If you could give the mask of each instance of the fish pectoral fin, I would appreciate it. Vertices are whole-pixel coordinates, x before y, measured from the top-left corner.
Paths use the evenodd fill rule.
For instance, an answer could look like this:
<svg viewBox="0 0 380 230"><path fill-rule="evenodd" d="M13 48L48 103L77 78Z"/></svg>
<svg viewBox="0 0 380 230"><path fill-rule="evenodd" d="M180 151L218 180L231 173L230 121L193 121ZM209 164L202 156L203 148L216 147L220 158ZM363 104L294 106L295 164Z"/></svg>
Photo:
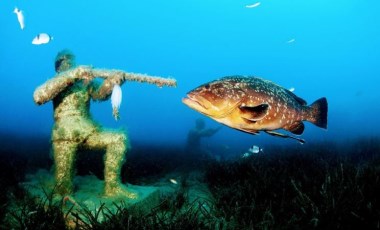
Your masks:
<svg viewBox="0 0 380 230"><path fill-rule="evenodd" d="M267 112L269 108L269 105L267 104L259 104L261 105L253 106L240 106L239 109L240 109L242 113L241 117L245 119L251 121L255 121L253 122L263 119L267 114Z"/></svg>
<svg viewBox="0 0 380 230"><path fill-rule="evenodd" d="M255 135L259 135L259 131L252 129L242 128L238 128L238 130L251 134Z"/></svg>
<svg viewBox="0 0 380 230"><path fill-rule="evenodd" d="M296 123L286 128L285 129L293 133L293 134L300 135L304 132L304 130L305 126L304 126L303 122L300 122Z"/></svg>
<svg viewBox="0 0 380 230"><path fill-rule="evenodd" d="M304 144L305 142L305 140L303 139L292 136L285 134L280 133L272 131L265 131L266 133L270 135L284 138L289 138L294 139L298 141L299 141L300 144Z"/></svg>

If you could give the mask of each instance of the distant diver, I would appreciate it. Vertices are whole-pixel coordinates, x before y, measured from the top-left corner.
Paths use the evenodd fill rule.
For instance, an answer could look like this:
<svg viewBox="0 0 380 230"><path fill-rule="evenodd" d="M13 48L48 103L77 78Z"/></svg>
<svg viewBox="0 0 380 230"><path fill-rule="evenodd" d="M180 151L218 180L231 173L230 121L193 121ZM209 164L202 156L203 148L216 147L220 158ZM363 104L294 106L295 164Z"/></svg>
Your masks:
<svg viewBox="0 0 380 230"><path fill-rule="evenodd" d="M187 138L186 148L186 152L189 152L198 154L202 152L201 145L201 139L205 137L209 137L213 136L216 132L218 132L221 127L215 128L210 128L206 129L204 120L200 118L198 118L195 122L195 128L189 130Z"/></svg>
<svg viewBox="0 0 380 230"><path fill-rule="evenodd" d="M326 98L321 98L308 106L305 100L297 96L292 92L270 81L256 77L230 76L204 84L189 92L186 98L183 98L183 103L195 110L221 123L238 130L252 134L256 134L261 130L271 135L286 138L291 138L297 140L301 143L305 142L303 139L289 135L273 131L279 129L284 129L296 135L301 135L304 130L304 126L303 121L308 121L322 128L327 128L327 120L328 106Z"/></svg>

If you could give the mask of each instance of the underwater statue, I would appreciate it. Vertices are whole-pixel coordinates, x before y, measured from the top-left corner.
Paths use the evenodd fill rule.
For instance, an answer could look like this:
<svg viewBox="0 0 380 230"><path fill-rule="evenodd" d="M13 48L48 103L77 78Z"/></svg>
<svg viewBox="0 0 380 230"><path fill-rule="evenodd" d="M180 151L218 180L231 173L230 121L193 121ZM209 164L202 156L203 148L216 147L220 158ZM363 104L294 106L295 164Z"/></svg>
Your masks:
<svg viewBox="0 0 380 230"><path fill-rule="evenodd" d="M198 118L195 122L195 128L191 129L188 133L186 147L186 152L190 152L193 153L198 154L202 152L201 145L201 139L205 137L209 137L213 136L216 132L218 132L221 127L215 128L210 128L206 129L204 120L200 118Z"/></svg>
<svg viewBox="0 0 380 230"><path fill-rule="evenodd" d="M34 93L34 100L36 104L40 105L52 100L54 111L54 125L51 138L54 156L55 174L55 178L57 185L57 192L61 195L69 195L73 193L74 162L78 148L82 148L98 150L105 150L104 163L104 196L110 197L115 196L124 196L133 199L137 199L138 193L132 191L122 184L120 178L120 171L125 158L125 154L129 147L129 141L127 135L120 131L106 131L94 122L89 111L90 107L90 100L101 101L109 99L115 85L121 86L125 81L135 81L152 83L160 86L175 86L177 82L173 79L168 79L124 72L117 70L96 69L86 66L76 66L75 61L75 56L69 51L65 50L58 53L55 62L55 66L56 76L37 88ZM103 82L95 81L95 78L104 78ZM119 113L114 109L114 115Z"/></svg>

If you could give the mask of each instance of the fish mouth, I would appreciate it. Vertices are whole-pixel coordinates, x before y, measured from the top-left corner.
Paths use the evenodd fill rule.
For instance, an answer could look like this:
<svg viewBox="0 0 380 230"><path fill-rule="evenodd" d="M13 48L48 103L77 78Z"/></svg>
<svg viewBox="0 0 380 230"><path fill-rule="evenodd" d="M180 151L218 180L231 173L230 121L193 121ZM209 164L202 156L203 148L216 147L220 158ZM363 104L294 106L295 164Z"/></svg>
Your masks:
<svg viewBox="0 0 380 230"><path fill-rule="evenodd" d="M202 111L205 110L209 109L192 95L191 94L187 94L187 97L183 98L182 97L182 102L188 106L196 110L200 110L201 109Z"/></svg>
<svg viewBox="0 0 380 230"><path fill-rule="evenodd" d="M203 97L189 93L188 92L187 97L183 98L182 97L182 102L191 108L199 112L204 115L219 119L227 116L231 114L234 110L241 102L241 100L240 100L236 102L231 106L226 106L229 108L220 108L209 101Z"/></svg>

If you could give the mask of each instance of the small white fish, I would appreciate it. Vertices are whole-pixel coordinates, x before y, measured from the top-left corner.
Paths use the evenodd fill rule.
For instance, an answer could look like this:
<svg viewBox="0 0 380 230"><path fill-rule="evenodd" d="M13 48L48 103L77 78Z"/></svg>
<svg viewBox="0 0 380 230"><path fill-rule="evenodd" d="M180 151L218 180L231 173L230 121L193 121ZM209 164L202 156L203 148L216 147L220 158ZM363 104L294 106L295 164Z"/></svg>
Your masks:
<svg viewBox="0 0 380 230"><path fill-rule="evenodd" d="M245 158L247 158L257 154L265 152L263 150L263 149L258 146L254 145L248 149L248 152L246 152L240 157Z"/></svg>
<svg viewBox="0 0 380 230"><path fill-rule="evenodd" d="M46 44L50 42L52 39L53 41L53 37L48 34L44 33L42 33L38 34L32 41L32 44L37 45Z"/></svg>
<svg viewBox="0 0 380 230"><path fill-rule="evenodd" d="M248 151L254 154L256 154L260 152L261 151L260 147L259 147L255 145L254 144L251 148L250 147Z"/></svg>
<svg viewBox="0 0 380 230"><path fill-rule="evenodd" d="M291 43L295 42L295 39L294 38L289 40L288 39L287 43Z"/></svg>
<svg viewBox="0 0 380 230"><path fill-rule="evenodd" d="M296 88L293 87L289 88L290 93L291 92L294 92L296 90L294 89Z"/></svg>
<svg viewBox="0 0 380 230"><path fill-rule="evenodd" d="M250 5L246 5L246 8L253 8L258 7L261 3L262 2L257 2L255 3Z"/></svg>
<svg viewBox="0 0 380 230"><path fill-rule="evenodd" d="M174 184L177 185L179 183L174 179L170 179L169 181Z"/></svg>
<svg viewBox="0 0 380 230"><path fill-rule="evenodd" d="M122 92L121 87L117 84L115 84L112 91L111 98L111 102L113 110L113 115L116 121L117 120L119 119L119 110L122 100Z"/></svg>
<svg viewBox="0 0 380 230"><path fill-rule="evenodd" d="M253 154L249 153L247 153L247 152L243 154L242 157L243 158L247 158L251 156Z"/></svg>
<svg viewBox="0 0 380 230"><path fill-rule="evenodd" d="M16 7L15 8L13 12L17 15L17 17L18 21L22 30L25 28L24 18L23 11L22 11Z"/></svg>

